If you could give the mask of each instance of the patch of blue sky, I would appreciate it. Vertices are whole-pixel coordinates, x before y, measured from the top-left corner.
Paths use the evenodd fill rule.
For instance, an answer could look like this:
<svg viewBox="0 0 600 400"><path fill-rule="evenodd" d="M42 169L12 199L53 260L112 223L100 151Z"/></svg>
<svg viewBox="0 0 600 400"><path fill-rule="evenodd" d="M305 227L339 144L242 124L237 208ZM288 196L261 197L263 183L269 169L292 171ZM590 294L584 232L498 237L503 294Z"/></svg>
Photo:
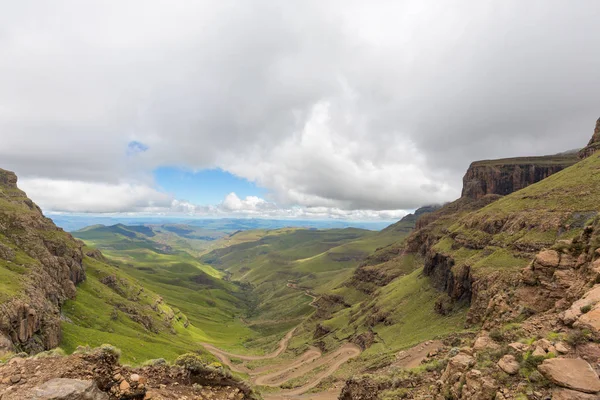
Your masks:
<svg viewBox="0 0 600 400"><path fill-rule="evenodd" d="M138 141L132 141L128 143L127 148L127 155L129 156L133 156L133 155L145 152L149 149L149 147L143 143Z"/></svg>
<svg viewBox="0 0 600 400"><path fill-rule="evenodd" d="M250 196L265 197L267 190L256 186L254 183L234 175L221 169L207 169L198 171L194 171L176 167L160 167L154 171L154 177L156 182L160 189L171 194L177 199L186 200L195 204L204 205L212 205L221 203L227 194L235 192L238 197L243 198Z"/></svg>

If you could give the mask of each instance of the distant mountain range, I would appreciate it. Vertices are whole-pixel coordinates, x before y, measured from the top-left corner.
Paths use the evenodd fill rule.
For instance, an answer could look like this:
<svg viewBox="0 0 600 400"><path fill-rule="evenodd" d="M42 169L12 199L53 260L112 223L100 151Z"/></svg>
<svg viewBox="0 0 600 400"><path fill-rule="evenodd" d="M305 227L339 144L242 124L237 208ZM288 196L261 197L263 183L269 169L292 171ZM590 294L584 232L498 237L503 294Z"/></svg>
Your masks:
<svg viewBox="0 0 600 400"><path fill-rule="evenodd" d="M46 214L56 225L70 232L78 230L91 225L111 225L122 224L130 226L137 225L181 224L229 232L240 230L267 229L277 229L291 227L325 229L340 229L350 227L377 231L385 228L395 221L355 221L321 220L280 220L248 218L250 219L225 218L203 219L184 217L150 216L139 217L68 214Z"/></svg>

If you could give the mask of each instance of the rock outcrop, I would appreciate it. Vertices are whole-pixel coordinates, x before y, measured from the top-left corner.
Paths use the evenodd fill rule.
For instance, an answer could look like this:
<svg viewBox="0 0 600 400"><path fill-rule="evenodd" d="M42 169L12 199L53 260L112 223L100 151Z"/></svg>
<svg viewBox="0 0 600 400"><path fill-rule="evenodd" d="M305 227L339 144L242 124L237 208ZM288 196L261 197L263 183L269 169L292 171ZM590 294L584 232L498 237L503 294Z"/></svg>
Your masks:
<svg viewBox="0 0 600 400"><path fill-rule="evenodd" d="M549 380L562 387L580 392L594 394L600 392L600 380L597 374L591 366L585 360L579 359L558 358L545 360L538 368Z"/></svg>
<svg viewBox="0 0 600 400"><path fill-rule="evenodd" d="M0 169L0 265L12 279L7 279L3 284L6 292L0 301L0 336L8 337L17 349L32 353L56 347L60 341L60 308L65 300L74 298L76 291L76 285L85 279L85 272L82 264L83 256L81 243L58 227L49 219L44 216L40 208L31 201L17 186L17 178L14 173Z"/></svg>
<svg viewBox="0 0 600 400"><path fill-rule="evenodd" d="M573 154L568 155L517 158L481 161L472 163L463 179L463 187L462 196L477 199L492 194L504 196L538 182L574 164L578 161L577 155Z"/></svg>
<svg viewBox="0 0 600 400"><path fill-rule="evenodd" d="M173 366L159 359L145 367L133 368L119 364L119 351L111 346L105 345L97 349L81 348L73 355L63 356L55 352L44 353L44 357L12 358L5 364L0 364L0 399L5 400L140 400L181 399L242 400L258 400L256 393L242 380L231 375L229 371L217 364L207 364L194 355L187 355L191 363L179 363Z"/></svg>
<svg viewBox="0 0 600 400"><path fill-rule="evenodd" d="M592 138L586 147L579 152L579 158L582 159L586 158L594 154L598 150L600 149L600 117L596 123L594 133Z"/></svg>

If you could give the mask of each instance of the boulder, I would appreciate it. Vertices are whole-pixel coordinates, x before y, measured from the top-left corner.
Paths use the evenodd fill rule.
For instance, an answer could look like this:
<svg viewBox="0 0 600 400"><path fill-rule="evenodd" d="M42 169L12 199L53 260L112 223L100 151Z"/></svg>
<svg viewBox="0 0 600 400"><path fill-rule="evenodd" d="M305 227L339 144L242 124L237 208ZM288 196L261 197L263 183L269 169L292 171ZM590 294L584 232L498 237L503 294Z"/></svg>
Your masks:
<svg viewBox="0 0 600 400"><path fill-rule="evenodd" d="M556 358L544 361L537 369L548 379L557 385L566 388L586 393L594 394L600 391L600 380L597 374L585 360L579 359Z"/></svg>
<svg viewBox="0 0 600 400"><path fill-rule="evenodd" d="M538 357L544 357L547 355L546 351L542 348L543 347L537 346L533 352L532 355Z"/></svg>
<svg viewBox="0 0 600 400"><path fill-rule="evenodd" d="M510 355L505 355L497 364L499 368L509 375L516 375L519 371L519 364L516 360L514 356Z"/></svg>
<svg viewBox="0 0 600 400"><path fill-rule="evenodd" d="M460 395L461 382L464 381L464 374L475 365L476 361L472 356L462 353L459 354L450 359L440 381L444 382L445 390L450 391L457 397Z"/></svg>
<svg viewBox="0 0 600 400"><path fill-rule="evenodd" d="M598 400L598 396L590 394L586 394L581 392L571 390L562 388L559 388L552 391L552 400Z"/></svg>
<svg viewBox="0 0 600 400"><path fill-rule="evenodd" d="M580 316L573 326L577 327L588 328L597 334L600 333L600 306L596 306L589 312Z"/></svg>
<svg viewBox="0 0 600 400"><path fill-rule="evenodd" d="M558 252L554 250L546 250L537 254L535 258L535 264L544 267L553 268L557 268L560 263L560 256Z"/></svg>
<svg viewBox="0 0 600 400"><path fill-rule="evenodd" d="M32 389L30 397L33 400L108 400L109 396L105 393L99 390L95 382L72 379L57 378L49 381L39 386Z"/></svg>
<svg viewBox="0 0 600 400"><path fill-rule="evenodd" d="M461 394L462 398L473 400L494 400L498 389L498 384L493 378L483 375L481 371L477 370L472 370L466 373L465 383Z"/></svg>
<svg viewBox="0 0 600 400"><path fill-rule="evenodd" d="M583 314L581 309L585 307L592 306L600 302L600 284L594 286L591 290L584 294L582 298L575 302L573 304L564 314L562 318L564 323L567 325L571 325L576 322L579 317Z"/></svg>
<svg viewBox="0 0 600 400"><path fill-rule="evenodd" d="M529 350L529 346L523 343L518 342L514 342L514 343L509 344L509 347L513 349L515 351L519 353L523 353Z"/></svg>
<svg viewBox="0 0 600 400"><path fill-rule="evenodd" d="M555 347L558 353L562 354L566 354L570 352L571 350L570 346L566 343L562 342L558 342Z"/></svg>
<svg viewBox="0 0 600 400"><path fill-rule="evenodd" d="M495 350L500 348L500 345L497 343L486 334L483 334L477 338L473 346L473 351L478 352L478 351L487 350Z"/></svg>

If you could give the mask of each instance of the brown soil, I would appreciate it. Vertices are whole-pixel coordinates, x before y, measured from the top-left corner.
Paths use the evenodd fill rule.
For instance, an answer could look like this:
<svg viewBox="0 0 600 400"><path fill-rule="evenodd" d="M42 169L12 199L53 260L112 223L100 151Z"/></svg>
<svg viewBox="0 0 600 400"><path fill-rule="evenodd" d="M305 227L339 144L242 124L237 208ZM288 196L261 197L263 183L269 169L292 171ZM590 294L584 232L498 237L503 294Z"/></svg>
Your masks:
<svg viewBox="0 0 600 400"><path fill-rule="evenodd" d="M431 352L434 352L444 347L443 343L440 341L431 341L422 343L408 350L402 352L398 354L396 362L392 364L393 367L397 367L406 369L410 369L418 367L427 357Z"/></svg>

